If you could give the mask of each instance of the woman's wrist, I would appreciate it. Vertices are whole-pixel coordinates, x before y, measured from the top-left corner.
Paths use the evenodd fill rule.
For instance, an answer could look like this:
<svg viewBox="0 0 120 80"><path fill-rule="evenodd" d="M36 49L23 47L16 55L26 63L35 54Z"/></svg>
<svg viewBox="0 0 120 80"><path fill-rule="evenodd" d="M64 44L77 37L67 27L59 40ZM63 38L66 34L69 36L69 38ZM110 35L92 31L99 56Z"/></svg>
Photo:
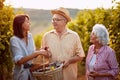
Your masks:
<svg viewBox="0 0 120 80"><path fill-rule="evenodd" d="M103 75L101 73L97 73L97 76L101 77Z"/></svg>
<svg viewBox="0 0 120 80"><path fill-rule="evenodd" d="M36 56L37 56L41 54L40 51L35 51Z"/></svg>

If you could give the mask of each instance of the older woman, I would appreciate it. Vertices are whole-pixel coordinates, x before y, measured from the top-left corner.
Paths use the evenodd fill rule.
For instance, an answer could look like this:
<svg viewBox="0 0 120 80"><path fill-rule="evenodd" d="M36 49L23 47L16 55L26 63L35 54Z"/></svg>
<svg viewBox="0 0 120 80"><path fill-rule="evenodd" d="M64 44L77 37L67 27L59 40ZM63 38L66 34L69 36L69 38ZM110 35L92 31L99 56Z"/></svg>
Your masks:
<svg viewBox="0 0 120 80"><path fill-rule="evenodd" d="M114 80L115 78L116 75L117 77L119 70L118 64L117 62L115 53L113 49L108 46L109 40L109 35L107 30L104 25L100 24L95 24L97 25L93 26L93 29L90 36L90 42L93 44L89 47L88 54L86 60L86 80Z"/></svg>
<svg viewBox="0 0 120 80"><path fill-rule="evenodd" d="M46 50L42 49L38 51L35 51L35 47L33 39L31 34L29 33L30 25L29 17L28 16L24 14L20 14L20 15L15 16L13 23L13 35L15 36L11 37L10 41L10 45L12 53L12 57L15 64L13 74L13 80L33 80L33 79L30 73L29 69L31 66L31 60L36 57L40 55L43 55L47 57L47 55L48 55Z"/></svg>

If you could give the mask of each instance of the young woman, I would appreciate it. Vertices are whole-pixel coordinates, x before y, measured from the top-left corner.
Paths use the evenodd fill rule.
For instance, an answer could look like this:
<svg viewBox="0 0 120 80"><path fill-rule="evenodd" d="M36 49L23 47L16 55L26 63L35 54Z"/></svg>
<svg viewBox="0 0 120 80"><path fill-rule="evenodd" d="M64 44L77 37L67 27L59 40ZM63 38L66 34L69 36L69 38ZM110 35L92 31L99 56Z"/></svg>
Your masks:
<svg viewBox="0 0 120 80"><path fill-rule="evenodd" d="M33 79L30 72L31 62L32 64L31 60L39 55L42 55L47 56L47 51L43 49L41 49L37 51L35 51L35 47L34 42L32 36L29 32L30 28L30 24L29 17L26 15L24 14L20 15L22 14L15 16L13 23L13 35L15 36L11 37L10 41L10 45L12 53L13 60L15 64L14 67L13 76L13 80L33 80Z"/></svg>

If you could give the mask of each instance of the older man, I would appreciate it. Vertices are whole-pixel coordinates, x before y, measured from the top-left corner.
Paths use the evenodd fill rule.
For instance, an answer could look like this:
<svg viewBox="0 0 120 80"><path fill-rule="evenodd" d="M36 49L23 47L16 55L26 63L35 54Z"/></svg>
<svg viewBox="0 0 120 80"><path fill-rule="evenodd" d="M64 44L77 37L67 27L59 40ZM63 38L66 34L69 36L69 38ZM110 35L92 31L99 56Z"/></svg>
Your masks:
<svg viewBox="0 0 120 80"><path fill-rule="evenodd" d="M85 56L82 46L80 39L77 33L67 28L66 24L71 21L71 18L70 18L68 10L64 9L66 8L61 7L59 8L51 11L51 12L53 16L52 18L52 22L54 29L46 33L43 38L42 43L42 47L48 47L52 55L51 60L51 62L57 61L64 62L63 69L63 80L77 80L77 62L82 60Z"/></svg>

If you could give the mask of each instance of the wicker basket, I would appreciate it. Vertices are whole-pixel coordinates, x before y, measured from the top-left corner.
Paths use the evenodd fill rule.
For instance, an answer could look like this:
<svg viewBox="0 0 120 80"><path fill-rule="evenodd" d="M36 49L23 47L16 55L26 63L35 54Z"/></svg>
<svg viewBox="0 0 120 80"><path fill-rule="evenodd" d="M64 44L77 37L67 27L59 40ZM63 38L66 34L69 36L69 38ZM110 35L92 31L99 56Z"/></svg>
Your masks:
<svg viewBox="0 0 120 80"><path fill-rule="evenodd" d="M32 60L32 61L33 64L37 64L41 65L48 64L49 63L49 59L44 57L43 55L40 55L38 56Z"/></svg>
<svg viewBox="0 0 120 80"><path fill-rule="evenodd" d="M36 71L32 72L33 76L33 78L34 76L36 80L63 80L63 76L62 69L63 64L62 63L59 67L54 69L55 70L51 70L40 72Z"/></svg>

